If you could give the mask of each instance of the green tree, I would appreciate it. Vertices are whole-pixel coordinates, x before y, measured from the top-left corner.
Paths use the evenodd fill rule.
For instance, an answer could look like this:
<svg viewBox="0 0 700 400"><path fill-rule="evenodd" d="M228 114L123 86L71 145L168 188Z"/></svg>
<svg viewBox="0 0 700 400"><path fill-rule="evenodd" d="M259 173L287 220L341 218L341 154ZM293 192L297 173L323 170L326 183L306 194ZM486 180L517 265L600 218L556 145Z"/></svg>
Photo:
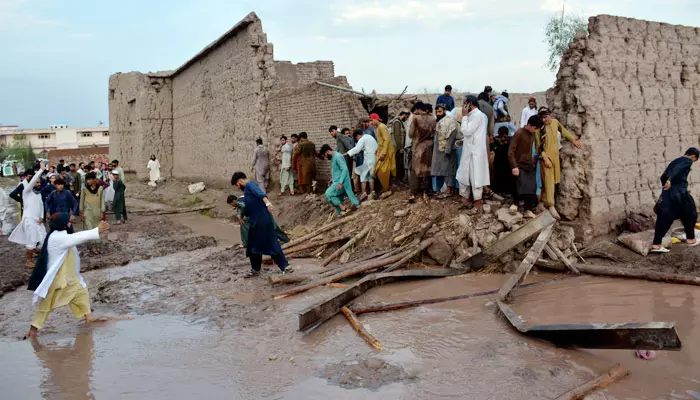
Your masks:
<svg viewBox="0 0 700 400"><path fill-rule="evenodd" d="M16 161L24 166L24 168L30 168L33 166L36 159L32 146L27 140L15 140L15 142L10 146L0 149L3 152L0 156L3 160L12 160Z"/></svg>
<svg viewBox="0 0 700 400"><path fill-rule="evenodd" d="M551 16L547 23L545 30L545 42L548 47L548 58L546 65L550 71L555 72L558 70L563 53L567 50L577 33L582 32L588 34L588 23L585 18L579 15L564 15L563 10L561 15L555 15Z"/></svg>

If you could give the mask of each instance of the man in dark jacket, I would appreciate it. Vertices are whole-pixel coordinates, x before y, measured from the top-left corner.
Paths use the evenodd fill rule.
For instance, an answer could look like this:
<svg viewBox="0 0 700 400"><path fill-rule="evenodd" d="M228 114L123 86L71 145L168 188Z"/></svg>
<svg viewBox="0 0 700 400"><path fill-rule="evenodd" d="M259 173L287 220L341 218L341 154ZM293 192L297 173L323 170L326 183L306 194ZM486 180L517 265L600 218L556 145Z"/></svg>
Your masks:
<svg viewBox="0 0 700 400"><path fill-rule="evenodd" d="M697 209L693 198L688 191L688 185L687 178L693 163L697 161L700 156L700 152L697 148L691 147L686 151L684 156L678 158L670 163L660 178L664 189L654 209L657 215L654 238L651 251L655 253L665 253L671 251L661 246L663 238L675 220L680 219L683 225L686 236L686 242L690 247L698 244L695 235L695 225L697 221Z"/></svg>

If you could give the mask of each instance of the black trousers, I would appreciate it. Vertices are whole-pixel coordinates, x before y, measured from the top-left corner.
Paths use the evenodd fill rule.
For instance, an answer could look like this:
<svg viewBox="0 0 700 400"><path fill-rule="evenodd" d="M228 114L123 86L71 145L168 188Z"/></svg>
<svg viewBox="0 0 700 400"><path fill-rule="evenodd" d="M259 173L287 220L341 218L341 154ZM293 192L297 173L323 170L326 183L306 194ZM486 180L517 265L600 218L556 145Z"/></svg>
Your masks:
<svg viewBox="0 0 700 400"><path fill-rule="evenodd" d="M416 176L412 171L410 174L410 191L413 196L425 193L429 195L432 191L432 177L430 176L420 177Z"/></svg>
<svg viewBox="0 0 700 400"><path fill-rule="evenodd" d="M261 270L263 255L261 254L255 254L251 253L249 256L250 261L252 270L258 272ZM281 271L284 271L288 265L288 262L283 252L272 255L271 256L276 265L280 268Z"/></svg>
<svg viewBox="0 0 700 400"><path fill-rule="evenodd" d="M685 231L687 240L691 240L695 239L695 231L694 227L697 221L698 216L694 200L690 194L686 191L680 193L672 188L663 192L655 210L657 214L653 244L660 245L664 237L676 219L680 219Z"/></svg>

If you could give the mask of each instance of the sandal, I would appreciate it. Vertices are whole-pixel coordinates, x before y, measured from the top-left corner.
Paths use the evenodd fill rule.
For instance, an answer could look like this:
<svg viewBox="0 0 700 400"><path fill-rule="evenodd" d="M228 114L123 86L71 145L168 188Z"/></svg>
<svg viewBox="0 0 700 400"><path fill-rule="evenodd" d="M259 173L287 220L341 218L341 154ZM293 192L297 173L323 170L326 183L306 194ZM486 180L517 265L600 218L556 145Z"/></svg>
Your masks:
<svg viewBox="0 0 700 400"><path fill-rule="evenodd" d="M260 275L260 271L250 270L244 276L244 278L248 279L249 278L257 277Z"/></svg>
<svg viewBox="0 0 700 400"><path fill-rule="evenodd" d="M699 243L700 245L700 241L696 240L694 241L696 242L691 243L687 243L687 240L686 243L687 247L693 247L698 245Z"/></svg>
<svg viewBox="0 0 700 400"><path fill-rule="evenodd" d="M660 248L651 248L650 253L669 253L670 251L669 249L662 247L658 247Z"/></svg>

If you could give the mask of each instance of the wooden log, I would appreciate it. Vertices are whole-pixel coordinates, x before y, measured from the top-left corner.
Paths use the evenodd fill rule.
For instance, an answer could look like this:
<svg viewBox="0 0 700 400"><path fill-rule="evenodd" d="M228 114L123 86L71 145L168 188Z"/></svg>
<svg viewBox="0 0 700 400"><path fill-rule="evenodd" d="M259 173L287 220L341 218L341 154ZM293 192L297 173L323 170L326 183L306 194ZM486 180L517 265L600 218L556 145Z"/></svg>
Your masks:
<svg viewBox="0 0 700 400"><path fill-rule="evenodd" d="M331 223L326 225L311 233L296 239L294 239L287 243L282 246L283 250L296 246L304 242L320 235L332 229L347 223L363 215L363 214L358 212L347 216L343 217Z"/></svg>
<svg viewBox="0 0 700 400"><path fill-rule="evenodd" d="M429 221L423 224L419 227L412 230L405 234L400 235L394 238L392 241L394 244L398 244L402 242L410 237L414 235L418 235L419 241L431 227L441 218L441 214L439 214L434 217Z"/></svg>
<svg viewBox="0 0 700 400"><path fill-rule="evenodd" d="M558 397L556 400L578 400L583 398L587 395L598 389L606 387L610 384L620 380L628 375L629 375L629 370L620 364L616 364L606 372Z"/></svg>
<svg viewBox="0 0 700 400"><path fill-rule="evenodd" d="M561 251L556 245L553 245L549 243L547 243L546 247L547 247L556 255L557 259L563 263L568 269L577 274L581 273L579 271L571 262Z"/></svg>
<svg viewBox="0 0 700 400"><path fill-rule="evenodd" d="M558 255L554 252L550 246L545 246L544 251L546 253L550 260L555 261L559 261L559 259Z"/></svg>
<svg viewBox="0 0 700 400"><path fill-rule="evenodd" d="M418 255L428 247L434 243L434 239L429 239L422 242L418 247L413 249L404 257L400 260L395 263L384 270L385 273L391 272L395 270L403 265L409 261L414 257Z"/></svg>
<svg viewBox="0 0 700 400"><path fill-rule="evenodd" d="M579 272L591 275L639 279L651 281L679 284L693 285L700 286L700 277L687 275L673 274L651 271L642 271L631 268L602 266L589 264L578 264L574 264ZM537 265L542 268L556 270L565 270L565 267L551 263L541 263L538 261Z"/></svg>
<svg viewBox="0 0 700 400"><path fill-rule="evenodd" d="M348 285L346 284L334 283L330 283L325 285L327 286L338 289L344 289L348 287Z"/></svg>
<svg viewBox="0 0 700 400"><path fill-rule="evenodd" d="M342 254L346 250L355 244L359 240L369 233L370 229L371 229L372 225L368 224L366 227L346 243L325 259L321 264L322 267L324 267L331 263L334 259Z"/></svg>
<svg viewBox="0 0 700 400"><path fill-rule="evenodd" d="M370 261L362 265L339 272L333 275L316 280L300 286L295 287L283 292L273 295L273 299L279 299L300 293L325 284L335 282L362 273L386 266L398 261L405 257L406 254L400 254L393 257L383 260Z"/></svg>
<svg viewBox="0 0 700 400"><path fill-rule="evenodd" d="M533 245L526 255L526 256L517 269L507 280L499 291L497 297L499 300L504 301L515 287L523 280L530 271L534 264L540 256L545 246L551 237L553 229L553 225L550 225L543 229Z"/></svg>
<svg viewBox="0 0 700 400"><path fill-rule="evenodd" d="M497 293L499 289L487 290L489 291L475 292L466 294L447 297L390 303L383 303L365 306L354 306L350 309L356 314L372 313L377 312L398 310L431 304L461 300L491 295ZM580 277L580 275L576 276L566 275L564 276L544 281L526 284L519 286L522 288L537 286L574 278Z"/></svg>
<svg viewBox="0 0 700 400"><path fill-rule="evenodd" d="M548 211L544 211L535 218L531 220L520 228L504 237L485 249L481 253L488 262L496 260L504 254L537 234L543 229L553 224L555 220ZM457 263L462 263L468 259L457 258Z"/></svg>
<svg viewBox="0 0 700 400"><path fill-rule="evenodd" d="M372 334L368 332L360 322L355 314L348 308L344 306L341 308L341 312L345 315L351 325L366 342L376 349L380 351L382 350L382 345Z"/></svg>
<svg viewBox="0 0 700 400"><path fill-rule="evenodd" d="M451 269L438 269L434 270L413 270L397 271L389 273L380 273L368 275L359 281L331 297L316 304L312 305L299 313L299 330L304 331L310 330L336 315L340 310L344 306L357 297L371 288L388 283L402 280L415 279L424 279L460 275L461 272Z"/></svg>
<svg viewBox="0 0 700 400"><path fill-rule="evenodd" d="M307 250L321 246L331 244L351 238L354 234L350 233L346 234L332 238L315 242L308 243L291 248L285 249L285 255L297 253L302 251Z"/></svg>
<svg viewBox="0 0 700 400"><path fill-rule="evenodd" d="M511 308L501 301L497 300L499 310L506 318L513 327L523 334L551 342L558 346L574 346L584 348L607 349L668 350L677 350L681 348L681 342L676 331L674 322L625 323L561 324L539 325L529 325Z"/></svg>

